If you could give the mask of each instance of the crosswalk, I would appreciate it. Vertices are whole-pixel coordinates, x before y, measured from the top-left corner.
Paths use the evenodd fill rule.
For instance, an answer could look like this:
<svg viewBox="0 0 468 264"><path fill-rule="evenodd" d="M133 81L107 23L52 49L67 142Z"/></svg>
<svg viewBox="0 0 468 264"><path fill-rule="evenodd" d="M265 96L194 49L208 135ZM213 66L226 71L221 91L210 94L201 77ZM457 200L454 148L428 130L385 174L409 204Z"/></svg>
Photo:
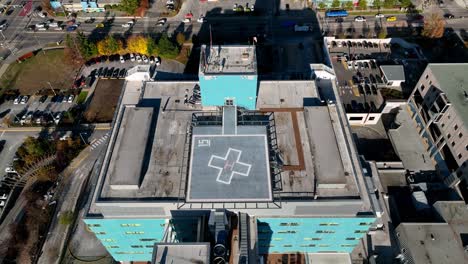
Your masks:
<svg viewBox="0 0 468 264"><path fill-rule="evenodd" d="M91 148L90 146L91 150L92 150L96 149L98 146L104 143L108 140L109 136L109 132L108 131L105 135L100 138L95 140L91 143Z"/></svg>

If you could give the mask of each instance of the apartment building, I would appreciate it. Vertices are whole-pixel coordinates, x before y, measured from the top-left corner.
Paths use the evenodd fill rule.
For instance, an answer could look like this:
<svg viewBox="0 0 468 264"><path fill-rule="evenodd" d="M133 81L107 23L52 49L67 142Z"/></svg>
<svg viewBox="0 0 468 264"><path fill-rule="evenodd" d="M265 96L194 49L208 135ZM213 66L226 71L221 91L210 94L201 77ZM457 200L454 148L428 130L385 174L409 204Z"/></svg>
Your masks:
<svg viewBox="0 0 468 264"><path fill-rule="evenodd" d="M417 127L419 134L438 170L446 183L451 186L459 186L463 196L465 196L468 177L467 163L468 157L468 132L467 128L468 122L468 63L456 63L454 64L429 64L423 73L418 82L408 101L408 109Z"/></svg>

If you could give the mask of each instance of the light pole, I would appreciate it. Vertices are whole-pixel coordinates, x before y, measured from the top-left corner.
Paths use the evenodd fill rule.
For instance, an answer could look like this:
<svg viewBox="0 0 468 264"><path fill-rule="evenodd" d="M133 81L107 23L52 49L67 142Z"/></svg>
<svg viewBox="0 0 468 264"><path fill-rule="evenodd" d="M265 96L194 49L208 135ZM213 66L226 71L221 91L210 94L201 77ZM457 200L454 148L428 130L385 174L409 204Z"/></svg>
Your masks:
<svg viewBox="0 0 468 264"><path fill-rule="evenodd" d="M49 81L45 82L48 84L50 88L53 92L56 97L57 95L53 88L52 87L50 82Z"/></svg>

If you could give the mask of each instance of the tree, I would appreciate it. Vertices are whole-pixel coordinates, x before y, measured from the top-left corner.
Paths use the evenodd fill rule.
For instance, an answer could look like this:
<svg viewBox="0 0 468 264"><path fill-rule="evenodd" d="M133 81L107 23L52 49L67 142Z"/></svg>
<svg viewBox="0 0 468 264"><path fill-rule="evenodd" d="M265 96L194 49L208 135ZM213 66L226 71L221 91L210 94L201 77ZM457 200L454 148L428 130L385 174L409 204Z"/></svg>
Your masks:
<svg viewBox="0 0 468 264"><path fill-rule="evenodd" d="M382 3L381 0L374 0L372 4L374 8L380 9L382 7Z"/></svg>
<svg viewBox="0 0 468 264"><path fill-rule="evenodd" d="M120 5L120 9L130 15L136 14L135 13L139 6L139 0L121 0Z"/></svg>
<svg viewBox="0 0 468 264"><path fill-rule="evenodd" d="M127 51L131 53L149 54L148 51L148 39L143 36L139 35L135 36L131 36L131 37L127 39Z"/></svg>
<svg viewBox="0 0 468 264"><path fill-rule="evenodd" d="M159 52L159 50L153 38L149 37L147 39L147 49L148 55L157 55Z"/></svg>
<svg viewBox="0 0 468 264"><path fill-rule="evenodd" d="M387 33L386 28L381 28L378 32L377 36L378 36L379 39L385 39L387 37Z"/></svg>
<svg viewBox="0 0 468 264"><path fill-rule="evenodd" d="M333 0L332 4L331 5L332 8L336 8L340 7L340 1L338 0Z"/></svg>
<svg viewBox="0 0 468 264"><path fill-rule="evenodd" d="M82 57L87 60L88 59L97 55L98 51L96 45L92 42L90 42L86 36L81 32L78 32L76 36L75 42L77 43L78 47L78 49Z"/></svg>
<svg viewBox="0 0 468 264"><path fill-rule="evenodd" d="M119 53L123 50L123 45L121 41L116 39L112 36L108 36L103 40L99 41L97 44L97 49L100 55L111 55Z"/></svg>
<svg viewBox="0 0 468 264"><path fill-rule="evenodd" d="M186 39L184 34L182 32L178 32L176 36L176 42L177 42L179 46L181 46L185 43Z"/></svg>
<svg viewBox="0 0 468 264"><path fill-rule="evenodd" d="M160 39L159 38L158 45L159 53L161 57L170 58L176 58L179 53L179 48L172 42L170 40L167 35L168 34L163 34Z"/></svg>
<svg viewBox="0 0 468 264"><path fill-rule="evenodd" d="M325 9L326 8L326 4L323 2L319 2L318 5L319 9Z"/></svg>
<svg viewBox="0 0 468 264"><path fill-rule="evenodd" d="M349 1L345 2L346 9L353 9L353 2L352 1Z"/></svg>
<svg viewBox="0 0 468 264"><path fill-rule="evenodd" d="M445 21L440 14L435 13L431 13L428 17L427 16L424 22L424 26L422 32L422 36L426 37L427 38L440 38L443 36L445 28Z"/></svg>
<svg viewBox="0 0 468 264"><path fill-rule="evenodd" d="M393 8L395 5L395 0L384 0L383 5L384 8Z"/></svg>
<svg viewBox="0 0 468 264"><path fill-rule="evenodd" d="M367 0L359 0L359 4L358 2L359 7L363 10L367 9L367 4L368 6Z"/></svg>
<svg viewBox="0 0 468 264"><path fill-rule="evenodd" d="M412 4L411 0L399 0L401 4L402 7L408 8L414 5Z"/></svg>

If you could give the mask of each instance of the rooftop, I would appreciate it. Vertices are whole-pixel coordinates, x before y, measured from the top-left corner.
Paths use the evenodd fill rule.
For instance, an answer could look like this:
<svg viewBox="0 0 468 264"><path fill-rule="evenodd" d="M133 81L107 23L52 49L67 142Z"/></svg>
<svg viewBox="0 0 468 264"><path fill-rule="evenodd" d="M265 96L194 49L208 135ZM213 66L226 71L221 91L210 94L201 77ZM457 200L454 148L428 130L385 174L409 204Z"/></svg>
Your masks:
<svg viewBox="0 0 468 264"><path fill-rule="evenodd" d="M468 63L452 63L450 64L428 64L427 68L428 67L431 71L433 75L440 85L439 89L441 89L446 95L451 104L454 106L459 115L458 116L462 119L465 126L468 126L468 96L465 94L468 93L468 78L467 74L468 70Z"/></svg>
<svg viewBox="0 0 468 264"><path fill-rule="evenodd" d="M400 108L399 112L395 118L395 122L400 126L395 129L390 129L388 132L389 137L393 145L395 151L403 163L405 168L411 171L430 171L435 170L435 167L417 131L415 123L410 117L408 112Z"/></svg>
<svg viewBox="0 0 468 264"><path fill-rule="evenodd" d="M388 81L405 81L405 74L403 65L381 65L380 68Z"/></svg>
<svg viewBox="0 0 468 264"><path fill-rule="evenodd" d="M464 249L461 244L453 241L460 241L459 236L453 232L450 225L445 223L403 223L398 226L396 230L399 235L400 244L405 250L404 255L408 258L412 258L414 263L459 263L466 262L468 259Z"/></svg>
<svg viewBox="0 0 468 264"><path fill-rule="evenodd" d="M159 263L167 263L190 264L196 263L199 264L210 264L210 243L156 243L154 247L152 263L156 264Z"/></svg>
<svg viewBox="0 0 468 264"><path fill-rule="evenodd" d="M226 46L218 45L214 46L202 45L201 49L200 64L200 71L204 74L255 74L257 70L256 53L255 46L251 45L243 45L233 46L235 45Z"/></svg>
<svg viewBox="0 0 468 264"><path fill-rule="evenodd" d="M144 216L150 214L164 214L163 207L156 207L163 201L172 204L176 201L192 206L208 203L227 203L234 200L240 203L259 202L269 203L280 195L283 201L300 197L312 198L316 195L324 198L328 197L348 199L359 202L359 194L356 183L356 174L343 126L335 105L321 105L312 82L299 81L295 84L292 80L284 82L285 91L277 92L283 88L281 81L260 83L259 102L265 102L259 111L234 110L230 108L224 108L224 112L217 110L203 110L200 105L184 104L184 98L192 94L199 83L194 81L174 82L170 81L147 82L127 81L101 170L90 214L101 213L105 215L130 214ZM153 204L154 209L149 210L143 207L124 205L129 202Z"/></svg>

